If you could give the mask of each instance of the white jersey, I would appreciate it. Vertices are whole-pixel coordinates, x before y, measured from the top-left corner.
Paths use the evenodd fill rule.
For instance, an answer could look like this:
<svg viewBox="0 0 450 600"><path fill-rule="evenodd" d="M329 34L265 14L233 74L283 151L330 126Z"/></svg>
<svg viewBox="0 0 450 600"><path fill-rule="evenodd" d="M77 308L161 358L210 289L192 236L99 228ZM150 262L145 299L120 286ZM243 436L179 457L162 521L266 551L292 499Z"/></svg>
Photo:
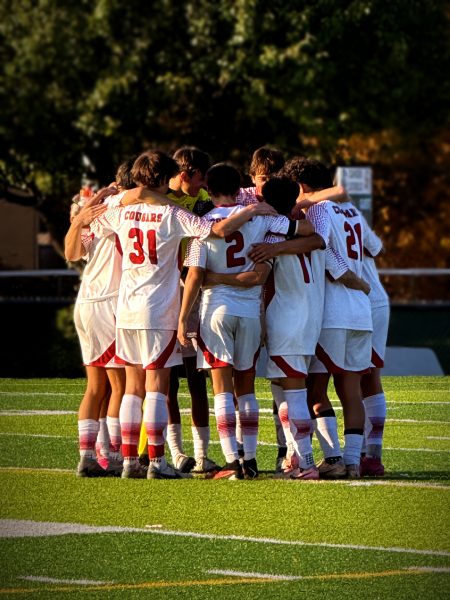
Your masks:
<svg viewBox="0 0 450 600"><path fill-rule="evenodd" d="M122 250L117 235L113 233L105 237L98 237L89 229L84 229L82 233L82 242L86 253L83 257L86 261L76 302L79 304L99 301L113 297L118 296L122 270ZM119 205L124 193L106 198L105 204L111 207Z"/></svg>
<svg viewBox="0 0 450 600"><path fill-rule="evenodd" d="M349 269L355 273L358 277L362 277L362 264L364 249L365 247L373 257L380 252L382 245L380 240L369 227L364 218L353 204L349 202L339 203L324 201L315 206L325 207L329 229L329 246L333 249L346 261ZM336 274L327 264L327 269L332 277L332 281L326 280L323 328L372 331L371 307L369 298L361 291L350 289L339 283L332 282L336 278ZM309 211L314 211L315 207L311 207Z"/></svg>
<svg viewBox="0 0 450 600"><path fill-rule="evenodd" d="M96 235L101 236L117 233L123 250L122 275L117 312L117 327L125 329L140 329L177 330L180 303L179 285L180 269L178 258L179 245L182 238L197 236L203 239L209 235L213 224L173 205L157 205L141 203L130 206L109 209L92 223L91 228Z"/></svg>
<svg viewBox="0 0 450 600"><path fill-rule="evenodd" d="M237 231L222 239L212 238L204 241L192 240L189 247L185 265L199 267L218 273L234 274L254 270L254 262L249 259L248 254L253 244L264 241L265 234L269 232L285 234L295 231L296 224L285 217L279 216L256 216L246 223ZM203 291L200 316L213 313L245 317L260 317L260 302L262 286L255 286L247 288L227 285L217 285ZM205 215L205 219L214 222L225 218L242 210L242 205L233 205L217 207Z"/></svg>
<svg viewBox="0 0 450 600"><path fill-rule="evenodd" d="M325 250L316 250L311 252L295 255L280 255L275 259L273 269L265 285L264 297L266 309L267 348L269 356L314 355L322 325L325 291ZM321 208L316 211L308 214L306 218L313 223L316 233L322 237L326 246L328 242L329 228L326 227L326 218L318 219L316 215L325 209Z"/></svg>
<svg viewBox="0 0 450 600"><path fill-rule="evenodd" d="M371 290L369 294L369 298L372 308L379 307L389 306L389 298L380 280L375 261L372 257L365 255L363 259L363 279L369 283Z"/></svg>

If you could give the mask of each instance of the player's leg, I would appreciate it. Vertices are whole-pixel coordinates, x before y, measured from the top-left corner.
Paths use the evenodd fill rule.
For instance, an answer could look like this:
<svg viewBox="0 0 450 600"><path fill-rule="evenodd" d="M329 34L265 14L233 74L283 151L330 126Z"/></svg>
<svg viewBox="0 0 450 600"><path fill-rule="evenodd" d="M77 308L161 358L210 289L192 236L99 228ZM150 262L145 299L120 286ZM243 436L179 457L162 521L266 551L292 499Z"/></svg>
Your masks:
<svg viewBox="0 0 450 600"><path fill-rule="evenodd" d="M195 464L195 459L186 455L183 450L181 417L178 400L179 382L178 366L171 367L168 400L168 419L167 434L166 438L175 468L185 473L190 472Z"/></svg>
<svg viewBox="0 0 450 600"><path fill-rule="evenodd" d="M234 389L237 403L244 455L243 456L243 465L244 475L246 479L255 479L258 475L258 470L256 460L257 440L258 436L259 414L259 408L255 393L254 383L255 377L255 371L251 369L247 371L234 370Z"/></svg>
<svg viewBox="0 0 450 600"><path fill-rule="evenodd" d="M87 386L79 408L78 417L79 446L80 460L77 470L77 475L81 477L96 477L106 475L106 471L97 463L95 446L99 429L99 418L101 405L105 397L107 390L107 381L106 372L104 367L86 366Z"/></svg>
<svg viewBox="0 0 450 600"><path fill-rule="evenodd" d="M209 406L205 373L206 372L198 370L196 364L197 360L196 356L184 356L183 360L185 368L188 386L191 398L191 408L192 430L194 449L195 465L191 472L198 473L205 473L214 471L219 469L218 465L207 456L210 438L209 413Z"/></svg>
<svg viewBox="0 0 450 600"><path fill-rule="evenodd" d="M106 369L111 391L106 421L109 435L109 460L108 471L114 475L121 474L123 466L123 458L121 450L121 445L122 441L120 423L120 407L125 391L125 370L123 367L119 368L111 368Z"/></svg>
<svg viewBox="0 0 450 600"><path fill-rule="evenodd" d="M372 368L370 373L363 376L361 380L361 387L365 412L365 428L364 432L365 442L365 455L361 461L361 475L376 476L380 476L384 475L384 466L381 461L382 455L382 448L384 428L386 417L386 401L384 392L381 381L381 368Z"/></svg>
<svg viewBox="0 0 450 600"><path fill-rule="evenodd" d="M121 403L119 415L121 429L123 464L122 478L146 478L146 470L141 467L138 458L138 444L142 418L142 404L145 393L145 373L141 364L126 364L125 369L126 378L125 393Z"/></svg>
<svg viewBox="0 0 450 600"><path fill-rule="evenodd" d="M108 469L110 439L106 419L111 392L110 387L108 384L105 396L101 404L99 416L99 431L98 433L95 447L96 451L97 460L104 469Z"/></svg>

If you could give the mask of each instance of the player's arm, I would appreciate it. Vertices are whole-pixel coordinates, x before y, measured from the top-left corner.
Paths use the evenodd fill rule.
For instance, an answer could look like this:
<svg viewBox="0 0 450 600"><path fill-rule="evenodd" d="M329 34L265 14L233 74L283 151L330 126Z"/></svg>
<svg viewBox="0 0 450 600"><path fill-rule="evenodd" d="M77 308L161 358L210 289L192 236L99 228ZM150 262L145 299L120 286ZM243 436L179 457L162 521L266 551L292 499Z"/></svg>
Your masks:
<svg viewBox="0 0 450 600"><path fill-rule="evenodd" d="M88 228L91 222L106 211L106 206L102 204L91 206L87 206L82 208L79 214L74 217L65 238L65 257L67 261L75 262L81 259L86 253L86 249L83 244L82 239L82 233L83 229Z"/></svg>
<svg viewBox="0 0 450 600"><path fill-rule="evenodd" d="M305 193L306 192L301 193L294 209L294 214L303 209L307 209L316 204L325 200L328 200L336 202L342 202L349 199L346 189L340 185L318 191Z"/></svg>
<svg viewBox="0 0 450 600"><path fill-rule="evenodd" d="M257 263L271 259L284 254L299 254L309 252L318 249L324 249L325 247L324 241L320 235L314 233L305 237L297 237L290 240L285 240L274 243L263 243L253 244L251 250L248 255L250 259Z"/></svg>
<svg viewBox="0 0 450 600"><path fill-rule="evenodd" d="M368 295L370 292L370 285L363 279L356 275L353 271L349 269L348 264L338 251L331 247L328 247L326 251L326 272L327 276L330 281L339 283L350 289L361 291Z"/></svg>
<svg viewBox="0 0 450 600"><path fill-rule="evenodd" d="M127 191L122 198L121 201L122 206L127 206L135 204L144 203L152 205L167 205L180 206L176 202L172 200L165 195L157 191L142 187L138 187Z"/></svg>
<svg viewBox="0 0 450 600"><path fill-rule="evenodd" d="M203 268L190 266L185 280L182 300L178 324L178 332L177 334L179 342L184 346L192 344L187 336L187 322L191 311L202 285L204 277L205 271Z"/></svg>
<svg viewBox="0 0 450 600"><path fill-rule="evenodd" d="M264 284L270 272L271 267L267 262L255 264L254 271L251 271L231 274L225 273L217 273L210 271L206 271L202 288L212 287L220 284L245 288L252 287Z"/></svg>
<svg viewBox="0 0 450 600"><path fill-rule="evenodd" d="M261 216L268 215L273 216L277 215L276 211L268 204L264 202L247 205L239 211L223 220L214 223L211 230L211 234L216 237L223 238L237 230L248 221L255 216Z"/></svg>

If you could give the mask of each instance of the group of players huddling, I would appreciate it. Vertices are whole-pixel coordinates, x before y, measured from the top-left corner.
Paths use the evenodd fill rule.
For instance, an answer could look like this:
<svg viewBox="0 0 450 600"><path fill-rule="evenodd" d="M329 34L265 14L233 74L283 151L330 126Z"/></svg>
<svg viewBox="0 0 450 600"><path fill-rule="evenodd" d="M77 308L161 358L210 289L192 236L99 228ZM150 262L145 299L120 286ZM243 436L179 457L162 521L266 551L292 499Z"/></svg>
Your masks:
<svg viewBox="0 0 450 600"><path fill-rule="evenodd" d="M384 475L381 455L386 406L380 375L385 350L390 306L373 260L383 246L341 186L334 187L327 167L317 161L298 156L285 162L281 151L263 146L254 152L249 172L255 186L241 189L240 173L229 163L210 164L210 156L195 147L182 147L171 157L160 150L150 150L120 165L113 185L72 205L70 228L66 237L66 257L68 261L86 260L74 316L87 375L87 387L79 409L79 477L117 476L124 478L183 479L199 473L210 479L255 479L259 473L256 459L259 409L254 389L256 366L262 342L268 354L266 377L270 379L278 450L275 478L309 480ZM184 453L178 400L178 366L184 364L192 404L193 458ZM210 434L206 371L212 382L216 423L225 463L222 469L207 456ZM343 411L345 445L341 451L335 412L326 393L331 374ZM314 431L324 455L316 466L311 440ZM172 466L165 458L166 441L172 457Z"/></svg>

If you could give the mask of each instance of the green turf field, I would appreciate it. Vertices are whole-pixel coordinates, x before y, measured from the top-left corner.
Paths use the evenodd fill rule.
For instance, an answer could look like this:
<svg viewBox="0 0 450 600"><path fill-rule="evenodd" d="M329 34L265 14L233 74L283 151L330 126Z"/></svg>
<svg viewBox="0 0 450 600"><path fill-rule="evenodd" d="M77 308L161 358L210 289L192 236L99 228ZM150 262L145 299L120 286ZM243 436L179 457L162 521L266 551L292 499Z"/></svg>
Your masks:
<svg viewBox="0 0 450 600"><path fill-rule="evenodd" d="M258 465L265 472L258 481L219 481L201 480L159 481L108 479L77 479L74 472L78 461L76 412L84 384L83 380L0 380L0 482L2 493L0 524L2 575L0 594L6 598L58 598L68 594L74 598L179 598L263 599L282 598L447 599L450 595L450 377L390 377L383 379L389 407L383 460L388 474L383 479L333 482L273 481L270 472L274 469L276 452L269 388L265 380L257 380L261 409ZM212 418L211 457L223 463ZM192 450L188 410L183 416L186 451ZM190 406L185 380L181 380L180 404L185 410ZM340 417L335 392L330 393ZM317 461L321 456L314 442Z"/></svg>

